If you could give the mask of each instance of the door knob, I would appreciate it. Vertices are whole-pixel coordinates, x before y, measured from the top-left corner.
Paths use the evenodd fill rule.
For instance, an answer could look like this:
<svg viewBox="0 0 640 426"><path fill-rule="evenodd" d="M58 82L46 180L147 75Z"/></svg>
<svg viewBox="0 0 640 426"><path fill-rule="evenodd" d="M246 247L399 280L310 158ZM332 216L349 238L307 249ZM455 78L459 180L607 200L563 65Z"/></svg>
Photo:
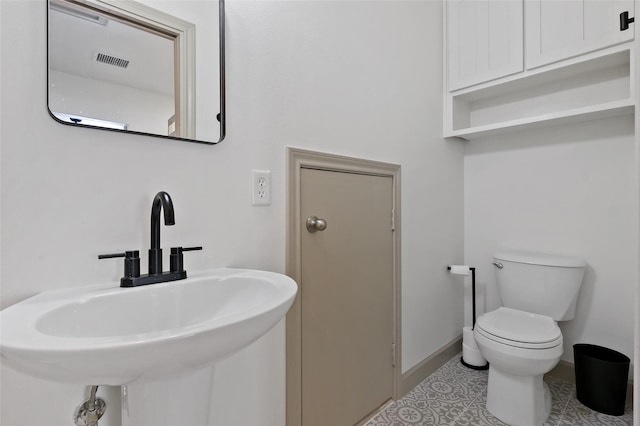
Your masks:
<svg viewBox="0 0 640 426"><path fill-rule="evenodd" d="M323 219L321 219L315 216L310 216L307 220L306 222L306 226L307 230L311 233L313 233L317 231L323 231L325 230L327 226L327 222Z"/></svg>

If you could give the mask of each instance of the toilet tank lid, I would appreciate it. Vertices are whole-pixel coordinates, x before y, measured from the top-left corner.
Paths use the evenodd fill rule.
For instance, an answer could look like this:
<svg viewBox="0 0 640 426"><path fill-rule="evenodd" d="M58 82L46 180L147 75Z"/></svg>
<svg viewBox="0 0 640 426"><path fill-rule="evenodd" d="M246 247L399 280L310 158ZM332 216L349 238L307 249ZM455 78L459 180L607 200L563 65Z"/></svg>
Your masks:
<svg viewBox="0 0 640 426"><path fill-rule="evenodd" d="M504 251L494 254L494 259L498 260L537 265L548 266L574 268L581 268L586 267L587 263L582 259L566 256L555 255L517 251Z"/></svg>

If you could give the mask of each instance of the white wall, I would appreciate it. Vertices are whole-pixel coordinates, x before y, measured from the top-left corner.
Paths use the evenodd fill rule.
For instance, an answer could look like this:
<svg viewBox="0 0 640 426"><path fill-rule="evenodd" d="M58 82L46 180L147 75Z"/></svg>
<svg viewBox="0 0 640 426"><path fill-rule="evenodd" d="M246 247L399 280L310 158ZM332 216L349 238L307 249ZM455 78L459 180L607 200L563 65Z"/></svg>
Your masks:
<svg viewBox="0 0 640 426"><path fill-rule="evenodd" d="M176 226L162 228L163 246L202 244L206 250L188 255L186 267L193 270L223 266L247 267L283 272L285 268L285 146L292 146L397 163L402 165L402 272L403 324L402 371L407 370L461 333L462 317L462 290L445 271L446 264L463 262L463 145L441 139L442 13L440 2L427 1L361 2L228 1L228 138L220 145L210 146L65 126L53 121L46 112L45 9L41 1L0 1L2 63L1 68L2 306L7 306L41 291L118 280L122 268L118 260L97 261L97 253L148 247L150 203L156 191L165 190L172 195L176 209ZM262 339L216 367L216 425L284 425L284 323ZM69 423L70 415L87 390L81 386L55 384L30 378L2 366L1 424L8 426ZM272 207L250 207L250 169L272 170ZM101 426L117 426L117 388L106 393L110 409Z"/></svg>
<svg viewBox="0 0 640 426"><path fill-rule="evenodd" d="M502 249L515 249L577 256L585 259L588 265L578 300L575 320L560 323L564 338L564 359L573 362L573 344L579 342L597 344L617 350L633 358L634 340L634 301L638 277L637 226L638 214L634 151L634 123L632 115L573 125L559 126L513 135L506 135L474 141L468 144L465 153L465 258L468 263L478 266L478 280L486 285L486 310L492 310L501 305L495 284L491 254Z"/></svg>
<svg viewBox="0 0 640 426"><path fill-rule="evenodd" d="M175 113L174 97L163 94L142 90L80 76L59 71L51 70L49 74L49 109L52 111L127 124L129 130L164 135L168 135L168 121Z"/></svg>

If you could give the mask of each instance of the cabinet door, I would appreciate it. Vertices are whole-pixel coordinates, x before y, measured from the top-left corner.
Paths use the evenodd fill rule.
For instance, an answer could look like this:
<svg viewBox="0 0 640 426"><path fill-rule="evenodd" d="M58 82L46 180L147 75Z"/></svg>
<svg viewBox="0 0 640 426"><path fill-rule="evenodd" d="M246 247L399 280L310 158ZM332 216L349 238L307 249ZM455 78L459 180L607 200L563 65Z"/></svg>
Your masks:
<svg viewBox="0 0 640 426"><path fill-rule="evenodd" d="M521 0L447 0L447 42L448 72L448 87L451 91L523 71L523 4Z"/></svg>
<svg viewBox="0 0 640 426"><path fill-rule="evenodd" d="M621 12L628 11L630 17L634 17L634 0L615 1L611 0L525 0L526 68L530 69L634 39L634 24L630 24L629 30L620 31L619 17Z"/></svg>

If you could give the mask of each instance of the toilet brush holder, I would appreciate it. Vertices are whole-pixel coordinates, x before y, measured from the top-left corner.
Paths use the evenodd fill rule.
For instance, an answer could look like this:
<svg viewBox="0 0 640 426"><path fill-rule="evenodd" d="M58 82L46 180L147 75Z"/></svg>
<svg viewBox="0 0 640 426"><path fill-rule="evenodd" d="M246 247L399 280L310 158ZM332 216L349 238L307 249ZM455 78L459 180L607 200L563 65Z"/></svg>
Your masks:
<svg viewBox="0 0 640 426"><path fill-rule="evenodd" d="M471 327L463 327L463 339L462 348L463 346L461 362L464 366L472 369L481 370L485 370L489 367L486 360L480 351L476 343L473 330Z"/></svg>
<svg viewBox="0 0 640 426"><path fill-rule="evenodd" d="M463 351L461 362L463 365L469 368L479 370L485 370L489 368L489 365L477 346L473 332L476 320L476 293L475 268L464 265L452 265L447 268L452 274L459 275L463 275L467 276L471 273L472 281L472 327L463 327Z"/></svg>

